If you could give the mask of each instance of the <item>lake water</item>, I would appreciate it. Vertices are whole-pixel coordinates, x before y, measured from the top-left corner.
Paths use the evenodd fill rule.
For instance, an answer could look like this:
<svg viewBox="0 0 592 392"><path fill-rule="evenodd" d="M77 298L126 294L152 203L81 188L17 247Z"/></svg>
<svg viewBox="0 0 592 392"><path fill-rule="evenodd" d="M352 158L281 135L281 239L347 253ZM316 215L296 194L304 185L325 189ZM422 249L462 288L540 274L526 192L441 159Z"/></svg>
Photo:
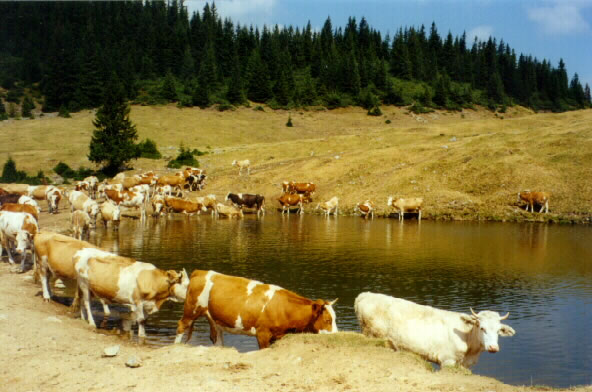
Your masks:
<svg viewBox="0 0 592 392"><path fill-rule="evenodd" d="M477 374L490 376L510 384L542 384L560 387L592 383L592 227L531 224L418 222L412 219L401 224L396 220L382 219L366 221L357 217L337 217L268 215L261 220L249 215L243 220L217 220L208 216L150 219L143 227L139 221L125 220L118 234L100 228L91 240L104 248L168 269L186 268L189 274L195 269L213 270L275 284L310 298L340 299L335 306L339 330L360 331L353 308L355 297L364 290L382 293L449 310L470 313L469 306L476 311L488 309L511 314L506 322L517 331L514 337L500 338L500 352L496 354L483 353L472 371ZM182 314L182 305L167 302L159 312L147 321L147 344L160 345L173 343L176 325ZM254 337L225 334L225 344L246 351L258 349ZM208 323L203 318L197 324L190 344L210 345Z"/></svg>

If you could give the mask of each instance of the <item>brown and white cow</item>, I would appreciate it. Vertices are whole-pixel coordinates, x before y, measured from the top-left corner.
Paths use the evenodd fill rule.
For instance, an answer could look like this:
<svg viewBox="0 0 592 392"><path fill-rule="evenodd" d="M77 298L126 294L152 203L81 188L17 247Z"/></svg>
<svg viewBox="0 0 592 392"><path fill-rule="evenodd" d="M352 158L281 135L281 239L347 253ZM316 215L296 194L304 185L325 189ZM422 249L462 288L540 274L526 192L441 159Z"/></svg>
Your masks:
<svg viewBox="0 0 592 392"><path fill-rule="evenodd" d="M316 190L316 184L308 182L306 183L298 183L291 181L290 182L284 181L282 184L282 188L285 194L286 193L308 194L310 195L314 194Z"/></svg>
<svg viewBox="0 0 592 392"><path fill-rule="evenodd" d="M405 212L418 212L418 221L421 221L423 198L394 198L390 196L387 202L387 206L395 209L398 213L399 220L403 222Z"/></svg>
<svg viewBox="0 0 592 392"><path fill-rule="evenodd" d="M244 215L242 210L234 206L230 206L219 203L217 203L216 208L216 212L217 216L223 216L231 218L236 217L241 219Z"/></svg>
<svg viewBox="0 0 592 392"><path fill-rule="evenodd" d="M215 194L209 194L209 195L202 197L196 197L195 200L198 203L202 204L207 209L211 210L211 214L214 215L216 214L216 206L217 202Z"/></svg>
<svg viewBox="0 0 592 392"><path fill-rule="evenodd" d="M524 191L518 193L518 198L517 202L524 201L527 203L526 211L528 212L528 206L534 214L534 205L536 204L541 206L539 213L542 213L544 209L546 214L548 213L549 205L549 201L551 194L548 192L538 192Z"/></svg>
<svg viewBox="0 0 592 392"><path fill-rule="evenodd" d="M502 317L497 312L487 311L476 313L471 309L471 315L434 308L402 299L364 291L355 299L354 308L363 334L371 337L386 338L394 349L411 351L430 361L446 366L460 365L467 367L474 365L483 351L494 353L499 352L498 336L512 336L516 333L510 326L499 323L508 318L509 313Z"/></svg>
<svg viewBox="0 0 592 392"><path fill-rule="evenodd" d="M51 185L32 185L27 187L27 195L32 198L36 200L46 200L46 193L49 188L54 187Z"/></svg>
<svg viewBox="0 0 592 392"><path fill-rule="evenodd" d="M140 338L145 338L145 321L148 315L157 312L165 301L182 302L185 298L189 279L185 270L179 271L170 270L166 271L158 269L152 264L138 261L99 250L86 248L79 251L73 257L79 290L84 304L81 308L81 317L85 319L84 310L86 310L90 326L96 327L90 306L90 294L110 303L126 304L132 312L132 319L138 323L138 334ZM131 325L124 324L124 330L129 330L130 335L132 335Z"/></svg>
<svg viewBox="0 0 592 392"><path fill-rule="evenodd" d="M86 181L78 181L75 183L74 190L77 191L83 192L86 194L90 197L92 198L92 196L90 190L90 183Z"/></svg>
<svg viewBox="0 0 592 392"><path fill-rule="evenodd" d="M28 204L9 203L5 203L0 206L0 211L20 212L25 213L29 213L34 217L37 222L39 213L38 209Z"/></svg>
<svg viewBox="0 0 592 392"><path fill-rule="evenodd" d="M203 210L203 212L207 212L207 208L199 203L187 200L171 197L165 197L165 203L168 209L173 212L180 213L189 214L187 215L200 214Z"/></svg>
<svg viewBox="0 0 592 392"><path fill-rule="evenodd" d="M369 200L367 200L362 203L358 203L356 204L356 208L365 219L367 219L370 214L372 219L374 218L374 214L375 206L373 202Z"/></svg>
<svg viewBox="0 0 592 392"><path fill-rule="evenodd" d="M166 205L165 198L161 195L159 194L155 194L152 198L151 204L152 206L152 215L155 217L159 217L164 211L166 214Z"/></svg>
<svg viewBox="0 0 592 392"><path fill-rule="evenodd" d="M282 208L282 214L287 211L290 215L290 208L294 207L298 207L298 213L303 215L303 204L312 200L309 195L305 194L296 194L284 193L277 199L280 204Z"/></svg>
<svg viewBox="0 0 592 392"><path fill-rule="evenodd" d="M79 210L77 210L72 213L71 219L73 232L76 239L81 240L84 238L88 239L90 235L90 231L94 226L93 222L87 212Z"/></svg>
<svg viewBox="0 0 592 392"><path fill-rule="evenodd" d="M105 193L106 190L121 191L123 190L123 185L121 184L111 184L104 182L98 185L98 197L102 197L107 198L107 197Z"/></svg>
<svg viewBox="0 0 592 392"><path fill-rule="evenodd" d="M246 160L234 160L232 163L232 167L237 166L239 169L239 176L242 175L242 170L245 169L247 170L247 175L250 175L250 167L251 163L249 159L244 159Z"/></svg>
<svg viewBox="0 0 592 392"><path fill-rule="evenodd" d="M101 218L105 227L107 227L107 224L109 221L112 222L112 227L114 230L118 230L120 225L121 213L119 206L110 201L106 201L101 204L100 208Z"/></svg>
<svg viewBox="0 0 592 392"><path fill-rule="evenodd" d="M96 223L96 218L99 211L99 207L97 203L84 193L80 191L72 191L69 196L69 201L71 205L71 212L78 210L85 211L90 217Z"/></svg>
<svg viewBox="0 0 592 392"><path fill-rule="evenodd" d="M58 214L59 204L64 195L64 193L58 188L54 186L51 186L46 189L45 196L45 200L47 201L49 213L53 213Z"/></svg>
<svg viewBox="0 0 592 392"><path fill-rule="evenodd" d="M320 209L324 211L324 212L327 217L328 217L332 212L334 216L338 214L338 206L339 198L335 196L328 201L320 203L317 205L316 209Z"/></svg>
<svg viewBox="0 0 592 392"><path fill-rule="evenodd" d="M141 192L136 192L125 190L121 191L109 190L104 190L107 199L113 201L116 205L130 208L134 208L139 210L141 219L143 222L146 218L146 201L147 195Z"/></svg>
<svg viewBox="0 0 592 392"><path fill-rule="evenodd" d="M97 198L97 194L99 182L98 178L95 176L89 176L85 178L82 180L88 183L88 191L91 198L95 199Z"/></svg>
<svg viewBox="0 0 592 392"><path fill-rule="evenodd" d="M24 273L26 254L27 249L32 249L32 243L33 239L39 230L36 219L31 214L20 212L0 211L0 256L2 253L2 247L6 248L10 264L14 264L12 249L14 248L16 252L21 258L20 270Z"/></svg>
<svg viewBox="0 0 592 392"><path fill-rule="evenodd" d="M182 190L183 187L186 182L186 178L184 176L168 175L167 176L163 176L159 177L157 181L157 185L169 185L174 188L176 188Z"/></svg>
<svg viewBox="0 0 592 392"><path fill-rule="evenodd" d="M210 326L210 338L213 343L223 345L223 332L256 336L260 349L265 348L288 333L337 333L336 316L332 306L337 301L311 300L277 286L240 277L225 275L212 271L195 270L192 274L186 296L183 316L178 324L175 342L180 343L186 330L190 339L195 320L203 316L207 318Z"/></svg>

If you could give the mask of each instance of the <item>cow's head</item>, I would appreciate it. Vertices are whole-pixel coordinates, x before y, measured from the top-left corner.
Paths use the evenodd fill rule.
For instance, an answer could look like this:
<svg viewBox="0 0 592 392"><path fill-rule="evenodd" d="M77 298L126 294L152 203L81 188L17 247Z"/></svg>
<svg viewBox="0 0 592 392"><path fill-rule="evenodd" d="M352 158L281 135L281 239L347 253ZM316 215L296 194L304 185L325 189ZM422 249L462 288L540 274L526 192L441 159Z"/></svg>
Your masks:
<svg viewBox="0 0 592 392"><path fill-rule="evenodd" d="M190 280L187 273L185 269L179 272L172 270L167 271L167 276L170 287L168 299L174 302L184 302L186 297L187 290Z"/></svg>
<svg viewBox="0 0 592 392"><path fill-rule="evenodd" d="M52 211L57 211L60 199L61 199L61 195L59 191L55 190L53 190L48 196L48 202Z"/></svg>
<svg viewBox="0 0 592 392"><path fill-rule="evenodd" d="M24 253L29 246L31 242L32 238L31 234L28 231L24 230L19 230L17 233L15 240L16 240L16 252L20 255Z"/></svg>
<svg viewBox="0 0 592 392"><path fill-rule="evenodd" d="M502 317L497 312L489 311L482 311L477 314L470 308L472 315L461 314L461 318L464 322L473 326L473 330L477 332L479 341L482 349L486 350L491 353L495 353L499 351L498 339L498 335L503 336L512 336L515 334L515 330L509 326L501 323L501 321L506 319L509 317L509 313Z"/></svg>
<svg viewBox="0 0 592 392"><path fill-rule="evenodd" d="M334 333L338 332L336 321L336 315L332 305L336 303L337 299L333 300L334 301L318 300L314 301L312 305L312 320L314 320L313 327L313 331L316 333Z"/></svg>
<svg viewBox="0 0 592 392"><path fill-rule="evenodd" d="M91 220L96 221L97 214L99 213L99 207L97 203L95 202L91 202L88 207L88 211L87 211L91 219Z"/></svg>
<svg viewBox="0 0 592 392"><path fill-rule="evenodd" d="M229 193L226 194L228 195L226 195L224 200L227 201L228 201L231 193L230 191Z"/></svg>
<svg viewBox="0 0 592 392"><path fill-rule="evenodd" d="M235 160L234 159L231 165L234 166L236 166L237 165L237 161Z"/></svg>

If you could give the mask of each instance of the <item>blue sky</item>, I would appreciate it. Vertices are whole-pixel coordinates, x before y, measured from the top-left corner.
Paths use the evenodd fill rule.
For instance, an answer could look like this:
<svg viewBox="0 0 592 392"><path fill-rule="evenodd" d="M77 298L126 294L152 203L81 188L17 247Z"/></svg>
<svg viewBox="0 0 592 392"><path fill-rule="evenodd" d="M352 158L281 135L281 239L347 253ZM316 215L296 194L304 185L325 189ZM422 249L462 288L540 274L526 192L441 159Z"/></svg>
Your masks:
<svg viewBox="0 0 592 392"><path fill-rule="evenodd" d="M400 26L417 26L424 24L428 30L434 20L441 36L445 36L449 30L456 36L465 31L469 37L477 36L486 40L490 35L498 39L502 39L519 53L530 54L541 60L548 59L556 67L561 57L565 60L570 78L577 72L583 84L588 83L592 86L592 0L389 0L219 0L215 2L220 17L229 17L236 23L255 25L305 26L309 19L314 29L320 29L329 15L334 28L345 25L349 16L355 17L358 22L363 16L372 27L384 34L390 32L392 36ZM185 4L190 12L202 10L206 0L186 0Z"/></svg>

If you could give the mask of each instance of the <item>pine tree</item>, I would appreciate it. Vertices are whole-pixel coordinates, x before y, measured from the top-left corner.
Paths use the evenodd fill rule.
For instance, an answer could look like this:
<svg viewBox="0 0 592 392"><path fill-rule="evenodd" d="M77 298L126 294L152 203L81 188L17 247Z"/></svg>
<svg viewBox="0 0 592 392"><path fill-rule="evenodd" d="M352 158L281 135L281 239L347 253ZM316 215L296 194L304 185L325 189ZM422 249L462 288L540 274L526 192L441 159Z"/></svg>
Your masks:
<svg viewBox="0 0 592 392"><path fill-rule="evenodd" d="M168 101L172 101L173 102L177 100L177 96L175 79L173 75L169 70L167 73L161 88L160 94L162 98Z"/></svg>
<svg viewBox="0 0 592 392"><path fill-rule="evenodd" d="M588 83L586 83L585 88L585 97L587 105L588 105L592 104L592 99L591 94L590 87ZM2 112L0 109L0 117L2 113Z"/></svg>
<svg viewBox="0 0 592 392"><path fill-rule="evenodd" d="M447 107L450 94L450 79L447 74L442 75L438 74L435 86L435 90L433 100L435 104L441 107Z"/></svg>
<svg viewBox="0 0 592 392"><path fill-rule="evenodd" d="M314 81L311 76L310 72L306 72L304 76L302 87L299 96L300 102L305 105L313 105L317 98L317 93Z"/></svg>
<svg viewBox="0 0 592 392"><path fill-rule="evenodd" d="M34 117L32 111L35 107L34 103L30 96L26 95L22 102L21 115L23 117L27 117L32 118Z"/></svg>
<svg viewBox="0 0 592 392"><path fill-rule="evenodd" d="M191 53L190 45L186 45L183 56L183 61L181 67L181 76L184 80L188 80L195 75L195 62Z"/></svg>
<svg viewBox="0 0 592 392"><path fill-rule="evenodd" d="M6 183L11 183L20 182L22 175L17 171L15 161L9 156L3 167L2 176L0 177L0 181Z"/></svg>
<svg viewBox="0 0 592 392"><path fill-rule="evenodd" d="M267 67L260 57L258 50L255 50L251 56L247 68L248 80L247 97L254 102L265 102L272 97L272 92L270 86L269 73Z"/></svg>
<svg viewBox="0 0 592 392"><path fill-rule="evenodd" d="M124 167L127 162L140 156L140 151L135 143L138 138L136 128L129 118L130 108L124 99L123 87L116 75L113 73L106 87L103 104L99 109L93 122L95 129L90 143L88 159L93 162L103 165L103 169L106 173L111 175L116 173Z"/></svg>
<svg viewBox="0 0 592 392"><path fill-rule="evenodd" d="M496 103L502 103L504 99L504 93L503 84L500 76L498 72L494 72L490 77L487 86L487 95L489 99Z"/></svg>
<svg viewBox="0 0 592 392"><path fill-rule="evenodd" d="M245 99L243 88L243 83L241 77L241 69L239 61L238 52L235 51L233 56L232 65L231 78L229 83L228 90L226 97L229 102L233 104L240 104L244 103Z"/></svg>

